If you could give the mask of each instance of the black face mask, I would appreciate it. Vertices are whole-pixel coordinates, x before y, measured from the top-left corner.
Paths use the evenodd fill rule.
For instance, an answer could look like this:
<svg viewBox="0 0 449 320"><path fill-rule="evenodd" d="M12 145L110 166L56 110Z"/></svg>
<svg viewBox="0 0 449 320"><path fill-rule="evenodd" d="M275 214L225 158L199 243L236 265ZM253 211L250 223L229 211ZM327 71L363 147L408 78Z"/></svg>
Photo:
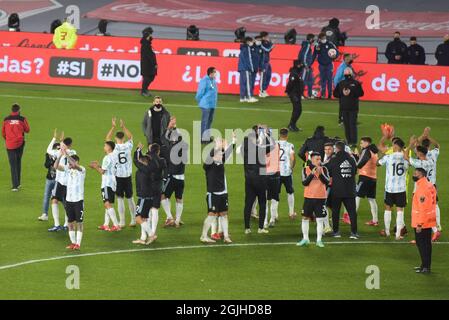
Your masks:
<svg viewBox="0 0 449 320"><path fill-rule="evenodd" d="M420 178L416 176L413 176L412 178L414 182L417 182Z"/></svg>
<svg viewBox="0 0 449 320"><path fill-rule="evenodd" d="M162 108L162 104L155 104L154 107L158 109L161 109Z"/></svg>
<svg viewBox="0 0 449 320"><path fill-rule="evenodd" d="M353 62L353 60L351 60L346 64L351 65Z"/></svg>
<svg viewBox="0 0 449 320"><path fill-rule="evenodd" d="M352 75L345 75L345 77L344 75L345 79L349 79L352 78Z"/></svg>

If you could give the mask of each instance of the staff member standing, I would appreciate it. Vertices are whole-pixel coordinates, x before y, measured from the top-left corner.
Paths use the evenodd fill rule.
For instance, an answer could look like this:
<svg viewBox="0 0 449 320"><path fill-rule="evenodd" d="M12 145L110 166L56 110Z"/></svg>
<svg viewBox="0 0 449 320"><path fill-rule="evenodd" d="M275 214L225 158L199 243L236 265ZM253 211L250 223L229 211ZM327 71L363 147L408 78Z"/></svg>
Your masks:
<svg viewBox="0 0 449 320"><path fill-rule="evenodd" d="M10 165L12 185L12 191L17 192L21 185L21 162L25 144L24 135L31 130L26 118L20 115L20 106L17 104L13 104L11 110L12 111L10 115L4 119L2 127L2 135L6 143L6 147Z"/></svg>
<svg viewBox="0 0 449 320"><path fill-rule="evenodd" d="M394 33L394 37L393 41L390 41L387 46L385 52L385 56L387 59L389 64L403 64L407 63L407 46L400 38L400 33L401 32L397 31Z"/></svg>
<svg viewBox="0 0 449 320"><path fill-rule="evenodd" d="M157 74L157 70L158 66L157 63L156 56L152 48L152 36L153 30L150 26L142 31L141 48L141 74L143 78L142 82L141 95L147 97L151 96L148 90L148 88L155 78Z"/></svg>
<svg viewBox="0 0 449 320"><path fill-rule="evenodd" d="M432 243L431 237L432 235L432 228L436 226L436 190L434 186L427 178L427 174L425 170L421 168L416 168L412 179L416 182L416 189L413 196L412 205L412 226L415 231L416 244L421 258L421 266L415 268L416 273L426 274L430 273L431 267Z"/></svg>
<svg viewBox="0 0 449 320"><path fill-rule="evenodd" d="M297 127L297 122L301 116L302 110L302 97L304 90L304 82L301 76L303 67L300 60L294 60L293 66L290 71L289 79L285 91L288 95L292 104L292 112L290 122L288 126L288 130L295 132L301 131L303 130Z"/></svg>
<svg viewBox="0 0 449 320"><path fill-rule="evenodd" d="M352 146L355 146L357 142L357 120L359 108L359 98L363 96L364 92L360 83L360 82L354 79L352 69L348 68L344 71L345 79L339 82L337 86L334 90L334 97L339 98L340 108L344 126L347 143Z"/></svg>
<svg viewBox="0 0 449 320"><path fill-rule="evenodd" d="M349 214L351 225L351 234L350 239L358 239L357 226L356 201L355 202L356 192L356 185L355 178L357 170L356 160L349 153L345 151L345 145L342 141L335 144L336 151L335 156L331 158L327 165L332 182L331 192L332 196L332 207L333 237L340 238L339 225L341 204L342 206L343 203Z"/></svg>
<svg viewBox="0 0 449 320"><path fill-rule="evenodd" d="M215 79L216 75L216 71L215 67L209 67L207 70L207 75L202 78L199 84L197 92L195 98L198 103L202 113L201 126L201 143L209 143L211 139L209 130L212 124L217 103L218 92L217 83Z"/></svg>
<svg viewBox="0 0 449 320"><path fill-rule="evenodd" d="M443 39L443 43L439 44L437 48L436 47L435 57L437 60L437 65L440 66L449 66L449 34L446 34Z"/></svg>

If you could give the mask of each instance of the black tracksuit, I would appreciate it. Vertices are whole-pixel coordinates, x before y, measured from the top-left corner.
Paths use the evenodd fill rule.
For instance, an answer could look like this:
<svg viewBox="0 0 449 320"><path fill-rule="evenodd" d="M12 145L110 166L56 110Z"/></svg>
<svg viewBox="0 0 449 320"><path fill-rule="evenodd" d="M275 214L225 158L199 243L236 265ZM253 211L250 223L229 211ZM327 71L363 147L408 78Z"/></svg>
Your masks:
<svg viewBox="0 0 449 320"><path fill-rule="evenodd" d="M363 96L364 92L361 83L351 77L346 76L345 79L339 82L333 92L334 97L339 98L340 108L343 119L344 126L347 143L350 145L355 145L357 142L357 119L359 108L359 98Z"/></svg>
<svg viewBox="0 0 449 320"><path fill-rule="evenodd" d="M407 50L407 62L408 64L417 65L424 65L425 63L426 57L424 48L421 45L417 44L413 44L415 45L410 45Z"/></svg>
<svg viewBox="0 0 449 320"><path fill-rule="evenodd" d="M142 86L141 93L147 92L148 88L151 83L155 78L157 74L157 63L156 56L152 48L151 43L151 39L149 42L146 38L142 38L140 42L141 44L141 74L143 78L142 82Z"/></svg>
<svg viewBox="0 0 449 320"><path fill-rule="evenodd" d="M345 151L339 151L334 156L326 165L329 171L329 174L332 180L331 192L332 194L332 211L333 231L338 233L339 229L340 210L343 203L349 214L351 222L351 233L357 233L357 219L355 198L356 196L356 183L355 178L357 170L355 158Z"/></svg>
<svg viewBox="0 0 449 320"><path fill-rule="evenodd" d="M389 64L403 64L407 63L407 46L404 42L399 39L394 39L393 41L389 42L386 48L385 55L387 59ZM394 56L398 55L402 57L398 60L396 60Z"/></svg>
<svg viewBox="0 0 449 320"><path fill-rule="evenodd" d="M252 206L257 197L259 207L259 228L263 230L266 212L267 190L266 159L266 155L271 151L274 146L274 141L270 140L266 144L262 145L258 144L254 133L252 133L243 139L242 152L244 161L245 183L245 200L244 217L245 229L250 229L250 221Z"/></svg>
<svg viewBox="0 0 449 320"><path fill-rule="evenodd" d="M156 155L148 155L149 159L147 166L143 164L138 161L138 157L142 157L141 150L137 149L134 154L134 163L138 169L136 176L136 192L139 197L146 198L153 198L157 201L160 201L162 190L162 184L167 175L167 167L165 159L161 158ZM139 196L139 192L143 196Z"/></svg>
<svg viewBox="0 0 449 320"><path fill-rule="evenodd" d="M319 152L321 156L322 159L324 159L324 146L327 142L331 142L333 140L332 139L326 136L319 133L315 133L312 137L307 138L302 146L298 152L298 156L305 162L307 160L305 155L309 152Z"/></svg>
<svg viewBox="0 0 449 320"><path fill-rule="evenodd" d="M437 60L437 65L442 66L449 66L449 40L448 40L443 43L439 45L438 46L435 53L435 57Z"/></svg>
<svg viewBox="0 0 449 320"><path fill-rule="evenodd" d="M296 124L302 113L302 97L304 90L304 82L301 76L302 72L302 68L295 67L290 69L290 73L288 82L285 91L288 95L292 104L292 112L290 122L291 127L296 127Z"/></svg>

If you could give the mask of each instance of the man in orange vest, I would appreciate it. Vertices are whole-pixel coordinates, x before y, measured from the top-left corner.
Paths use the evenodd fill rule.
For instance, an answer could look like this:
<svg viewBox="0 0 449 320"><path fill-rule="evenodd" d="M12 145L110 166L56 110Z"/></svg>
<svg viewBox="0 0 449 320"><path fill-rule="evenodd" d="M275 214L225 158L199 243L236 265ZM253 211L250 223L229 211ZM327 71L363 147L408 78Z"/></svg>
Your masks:
<svg viewBox="0 0 449 320"><path fill-rule="evenodd" d="M416 168L412 179L416 182L416 188L412 202L412 226L415 231L416 246L418 247L421 259L421 266L415 268L416 273L429 274L431 269L432 241L431 242L432 228L436 226L436 190L434 186L427 178L427 174L425 170L421 168Z"/></svg>
<svg viewBox="0 0 449 320"><path fill-rule="evenodd" d="M317 226L317 238L316 245L321 248L325 246L322 242L322 237L324 229L324 221L327 215L326 205L327 193L326 188L330 180L328 170L325 166L321 166L321 155L317 152L313 152L311 155L311 163L303 169L302 178L302 183L304 186L304 197L303 212L302 227L303 239L296 245L301 246L306 246L310 243L309 238L309 222L315 215Z"/></svg>

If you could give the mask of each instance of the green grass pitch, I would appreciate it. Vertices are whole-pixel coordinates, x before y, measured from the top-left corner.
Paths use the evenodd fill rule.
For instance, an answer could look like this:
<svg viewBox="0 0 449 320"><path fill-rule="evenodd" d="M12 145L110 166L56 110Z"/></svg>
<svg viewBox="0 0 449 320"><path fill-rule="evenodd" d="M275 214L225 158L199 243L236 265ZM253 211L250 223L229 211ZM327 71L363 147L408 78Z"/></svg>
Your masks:
<svg viewBox="0 0 449 320"><path fill-rule="evenodd" d="M367 102L361 103L359 135L370 135L377 141L380 137L380 123L387 122L394 124L398 135L408 140L411 134L420 134L425 126L430 126L432 135L441 143L442 149L438 164L438 181L443 233L440 244L434 245L433 274L429 276L415 275L412 269L419 261L417 249L407 242L413 238L410 234L400 243L380 238L378 229L363 225L370 215L367 202L363 201L359 214L360 241L353 243L348 239L349 226L342 226L343 237L338 242L326 237L324 250L316 247L299 248L294 245L300 237L300 220L288 220L285 191L281 196L280 212L281 222L267 235L243 235L243 169L241 165L227 165L230 208L230 233L235 245L201 246L199 239L205 212L205 179L201 165L188 165L186 172L185 208L183 218L185 225L179 230L161 228L165 215L161 209L158 241L150 247L134 245L130 242L140 235L140 229L125 228L121 233L106 233L95 230L104 218L100 192L100 176L88 168L85 197L86 210L84 239L81 252L68 252L65 248L68 242L67 233L47 233L52 222L38 222L46 171L43 166L45 150L55 127L74 139L74 145L84 166L103 157L102 146L112 116L123 118L134 135L135 143L145 140L140 128L141 119L151 102L137 95L137 91L8 84L0 85L0 113L6 117L12 103L19 102L31 126L23 161L23 189L17 193L10 192L10 178L6 152L0 151L0 299L334 299L387 299L398 298L449 299L448 217L448 181L449 107L441 106ZM236 96L220 95L214 126L221 131L227 128L248 128L257 123L266 123L275 128L283 127L288 123L290 106L287 98L267 98L256 104L238 104ZM328 135L344 136L343 129L337 126L337 103L333 101L306 101L300 124L305 132L291 135L290 139L297 149L318 124L325 125ZM179 127L192 131L192 121L200 119L200 111L195 107L194 94L159 92L172 115L176 115ZM369 290L365 288L366 267L374 264L380 268L380 290ZM80 269L80 290L66 289L66 267L74 264ZM384 169L380 169L378 187L379 218L383 224L383 197ZM303 189L299 182L299 169L295 168L296 210L300 213ZM410 206L406 210L406 224L410 225ZM311 225L311 239L315 239L315 225Z"/></svg>

